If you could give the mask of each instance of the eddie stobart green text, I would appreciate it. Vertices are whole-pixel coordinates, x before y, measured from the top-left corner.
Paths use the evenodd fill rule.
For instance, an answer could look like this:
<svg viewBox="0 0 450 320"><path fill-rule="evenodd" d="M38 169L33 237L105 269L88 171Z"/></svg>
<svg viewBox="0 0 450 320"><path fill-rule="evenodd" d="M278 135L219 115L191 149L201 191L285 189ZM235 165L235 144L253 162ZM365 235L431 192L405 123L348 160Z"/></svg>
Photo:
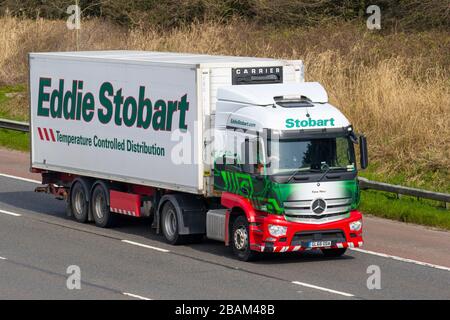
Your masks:
<svg viewBox="0 0 450 320"><path fill-rule="evenodd" d="M83 92L83 80L73 80L71 88L65 90L65 79L59 79L58 87L53 90L48 90L52 85L52 78L39 78L39 84L37 114L38 116L90 122L97 116L98 120L103 124L113 123L118 126L136 127L146 129L151 128L156 131L171 131L175 126L182 130L187 130L186 115L189 109L189 104L186 93L178 100L167 100L160 99L153 101L146 97L146 86L139 86L138 97L124 96L122 88L116 88L109 82L103 82L98 91L98 106L93 92ZM179 123L173 123L173 117L175 113L179 113Z"/></svg>

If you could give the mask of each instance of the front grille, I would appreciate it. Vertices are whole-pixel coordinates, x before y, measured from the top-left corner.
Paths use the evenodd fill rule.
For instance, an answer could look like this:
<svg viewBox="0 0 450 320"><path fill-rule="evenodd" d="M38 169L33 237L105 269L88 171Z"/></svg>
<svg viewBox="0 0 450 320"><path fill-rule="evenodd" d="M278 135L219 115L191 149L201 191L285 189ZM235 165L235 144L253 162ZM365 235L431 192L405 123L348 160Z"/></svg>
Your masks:
<svg viewBox="0 0 450 320"><path fill-rule="evenodd" d="M315 213L312 209L312 203L316 199L295 201L288 201L284 202L284 208L286 220L294 222L310 223L315 224L335 221L349 217L349 212L351 208L352 198L338 198L324 199L326 203L326 210L321 213Z"/></svg>
<svg viewBox="0 0 450 320"><path fill-rule="evenodd" d="M334 245L337 243L345 242L345 236L343 230L329 230L325 231L304 231L296 233L293 237L291 244L293 246L301 245L302 246L307 246L308 243L312 241L331 241L332 245Z"/></svg>
<svg viewBox="0 0 450 320"><path fill-rule="evenodd" d="M319 220L332 217L340 216L343 214L341 213L334 213L330 214L326 214L314 215L315 214L309 215L302 215L301 218L304 219L312 219ZM285 214L286 217L291 218L298 218L298 215L295 215Z"/></svg>

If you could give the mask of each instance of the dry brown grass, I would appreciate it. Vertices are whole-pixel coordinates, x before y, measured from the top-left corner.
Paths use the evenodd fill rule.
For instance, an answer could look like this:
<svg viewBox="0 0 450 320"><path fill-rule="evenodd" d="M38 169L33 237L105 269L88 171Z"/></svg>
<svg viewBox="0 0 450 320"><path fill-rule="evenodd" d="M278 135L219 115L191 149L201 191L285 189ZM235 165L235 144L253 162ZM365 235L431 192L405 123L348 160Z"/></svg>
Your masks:
<svg viewBox="0 0 450 320"><path fill-rule="evenodd" d="M331 102L341 108L354 124L357 130L366 134L370 143L371 160L377 173L388 175L404 175L409 181L419 185L425 180L432 181L435 189L449 190L450 146L450 54L450 35L444 32L434 31L411 34L394 34L381 36L353 23L334 24L308 29L266 29L240 21L224 24L207 22L165 32L150 29L129 31L101 20L91 20L83 23L79 44L80 50L117 49L132 49L275 57L301 59L305 61L308 80L321 82L329 93ZM58 51L75 50L75 32L66 30L65 21L27 20L6 17L0 19L0 84L25 83L27 73L26 54L31 51Z"/></svg>

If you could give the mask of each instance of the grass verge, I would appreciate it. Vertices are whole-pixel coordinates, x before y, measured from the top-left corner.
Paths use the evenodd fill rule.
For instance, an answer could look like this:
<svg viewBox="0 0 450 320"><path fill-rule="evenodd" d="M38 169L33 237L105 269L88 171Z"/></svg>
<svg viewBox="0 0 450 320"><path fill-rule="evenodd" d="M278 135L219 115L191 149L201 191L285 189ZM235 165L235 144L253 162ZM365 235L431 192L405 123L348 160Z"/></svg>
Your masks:
<svg viewBox="0 0 450 320"><path fill-rule="evenodd" d="M0 118L2 118L20 121L27 121L29 111L28 106L28 102L26 90L26 86L23 84L18 84L11 86L4 86L0 87Z"/></svg>
<svg viewBox="0 0 450 320"><path fill-rule="evenodd" d="M404 222L424 225L443 229L450 230L450 211L442 207L438 207L438 203L433 201L425 200L418 200L414 198L405 196L399 199L393 194L370 190L364 190L361 195L361 202L360 209L363 213L370 214L375 216Z"/></svg>
<svg viewBox="0 0 450 320"><path fill-rule="evenodd" d="M27 133L20 132L9 130L4 129L0 129L0 146L21 151L29 151L29 134Z"/></svg>
<svg viewBox="0 0 450 320"><path fill-rule="evenodd" d="M449 170L446 168L437 169L433 171L424 172L420 174L420 179L417 178L413 179L407 175L418 176L410 172L405 172L405 170L399 170L394 173L381 172L376 164L370 164L367 169L359 171L359 176L366 178L370 180L382 182L415 188L423 189L437 192L450 193L449 174Z"/></svg>
<svg viewBox="0 0 450 320"><path fill-rule="evenodd" d="M0 87L0 118L9 119L19 121L28 121L28 104L26 94L26 86L22 83L17 85ZM0 129L0 146L21 151L28 151L29 147L28 143L29 139L29 134L27 133L12 131L13 130Z"/></svg>

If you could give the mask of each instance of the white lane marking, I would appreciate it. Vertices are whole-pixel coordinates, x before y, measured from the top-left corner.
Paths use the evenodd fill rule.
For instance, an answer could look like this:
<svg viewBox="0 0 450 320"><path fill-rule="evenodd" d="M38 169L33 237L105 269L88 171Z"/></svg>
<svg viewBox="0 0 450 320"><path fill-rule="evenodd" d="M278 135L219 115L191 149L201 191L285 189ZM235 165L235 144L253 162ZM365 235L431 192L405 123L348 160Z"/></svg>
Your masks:
<svg viewBox="0 0 450 320"><path fill-rule="evenodd" d="M130 293L124 292L122 293L127 296L128 296L142 300L152 300L152 299L138 295Z"/></svg>
<svg viewBox="0 0 450 320"><path fill-rule="evenodd" d="M0 213L1 213L13 216L19 217L22 215L17 213L16 213L0 209Z"/></svg>
<svg viewBox="0 0 450 320"><path fill-rule="evenodd" d="M7 260L7 258L0 256L0 260Z"/></svg>
<svg viewBox="0 0 450 320"><path fill-rule="evenodd" d="M8 178L10 178L27 182L29 182L37 184L41 184L41 181L25 178L17 176L10 175L2 173L0 173L0 176Z"/></svg>
<svg viewBox="0 0 450 320"><path fill-rule="evenodd" d="M377 252L356 248L351 248L350 250L373 255L396 260L404 262L411 263L419 265L433 268L448 271L450 271L449 267L442 266L424 262L415 260L392 255Z"/></svg>
<svg viewBox="0 0 450 320"><path fill-rule="evenodd" d="M127 240L121 240L122 242L138 246L154 250L167 253L167 252L171 252L169 250L152 246L143 244L141 243L136 242Z"/></svg>
<svg viewBox="0 0 450 320"><path fill-rule="evenodd" d="M292 283L298 285L306 287L324 291L331 293L337 294L349 297L354 297L354 295L349 293L338 291L322 287L309 284L302 282L296 281L292 281Z"/></svg>

